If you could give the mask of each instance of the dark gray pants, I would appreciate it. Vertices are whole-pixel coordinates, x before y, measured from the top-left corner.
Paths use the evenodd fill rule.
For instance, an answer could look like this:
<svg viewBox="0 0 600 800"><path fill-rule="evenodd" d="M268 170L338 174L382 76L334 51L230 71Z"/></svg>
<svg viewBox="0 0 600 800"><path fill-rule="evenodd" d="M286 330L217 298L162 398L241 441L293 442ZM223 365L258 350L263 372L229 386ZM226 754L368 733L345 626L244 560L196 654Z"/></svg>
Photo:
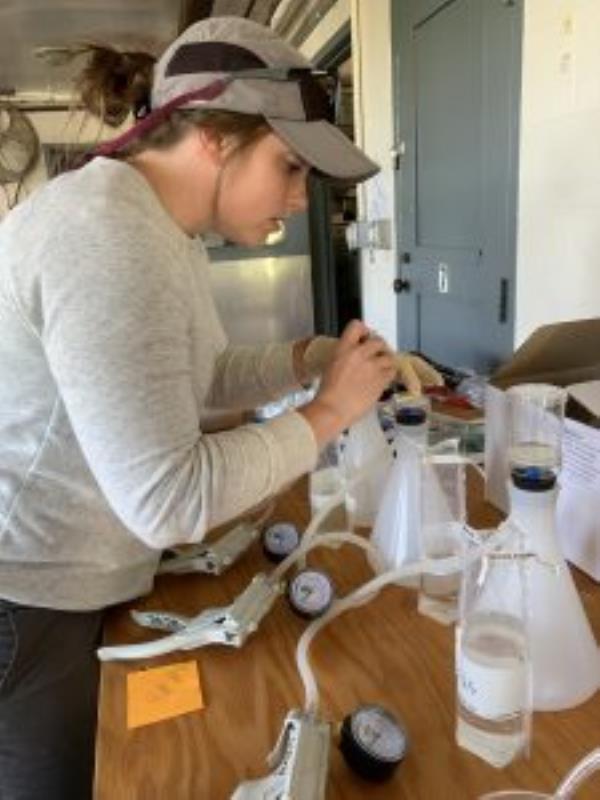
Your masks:
<svg viewBox="0 0 600 800"><path fill-rule="evenodd" d="M95 652L101 634L102 612L66 612L24 606L0 599L0 800L89 800L92 796L99 667Z"/></svg>

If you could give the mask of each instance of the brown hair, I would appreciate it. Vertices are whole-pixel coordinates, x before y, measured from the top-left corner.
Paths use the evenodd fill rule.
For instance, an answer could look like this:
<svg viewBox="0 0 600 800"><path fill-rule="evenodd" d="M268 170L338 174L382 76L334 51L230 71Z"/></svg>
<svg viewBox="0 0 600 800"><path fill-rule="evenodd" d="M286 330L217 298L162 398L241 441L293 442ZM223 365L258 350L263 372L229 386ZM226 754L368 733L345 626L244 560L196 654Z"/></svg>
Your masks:
<svg viewBox="0 0 600 800"><path fill-rule="evenodd" d="M152 82L152 74L155 57L147 53L119 51L107 46L90 45L86 48L89 53L88 62L75 82L76 90L86 111L95 116L111 127L117 127L124 122L131 111L135 113L148 106ZM239 148L247 147L267 133L270 129L263 116L226 111L193 109L178 109L158 126L129 144L118 153L120 157L129 157L149 148L165 149L177 143L193 127L203 127L217 135L238 137Z"/></svg>

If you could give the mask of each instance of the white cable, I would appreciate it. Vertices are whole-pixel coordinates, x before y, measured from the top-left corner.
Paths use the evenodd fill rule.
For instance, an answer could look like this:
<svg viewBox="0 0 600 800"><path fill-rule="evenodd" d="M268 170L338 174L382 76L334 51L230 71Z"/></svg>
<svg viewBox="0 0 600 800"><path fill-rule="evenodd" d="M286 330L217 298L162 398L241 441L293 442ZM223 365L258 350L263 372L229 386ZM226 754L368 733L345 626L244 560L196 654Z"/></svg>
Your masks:
<svg viewBox="0 0 600 800"><path fill-rule="evenodd" d="M423 559L377 576L344 598L334 603L324 616L310 624L299 640L296 653L297 665L305 689L305 708L307 712L317 713L319 700L317 684L309 661L308 652L311 642L319 631L334 618L350 608L364 604L374 597L385 586L405 578L421 574L440 575L452 574L462 570L471 563L499 546L509 534L510 526L503 526L496 530L494 535L467 553L464 557L454 556L441 559Z"/></svg>
<svg viewBox="0 0 600 800"><path fill-rule="evenodd" d="M340 544L347 543L352 544L370 552L376 557L378 556L377 551L373 544L367 539L347 531L341 531L322 534L316 541L314 538L308 541L303 539L302 544L286 557L272 572L270 576L270 581L274 583L279 582L291 566L301 559L311 550L317 547L335 547Z"/></svg>
<svg viewBox="0 0 600 800"><path fill-rule="evenodd" d="M556 800L568 800L587 778L590 775L600 769L600 747L594 749L583 758L570 772L563 780L556 791L555 796Z"/></svg>
<svg viewBox="0 0 600 800"><path fill-rule="evenodd" d="M423 561L414 562L397 569L378 576L334 604L324 616L310 624L298 642L296 654L298 669L305 689L305 710L310 713L317 713L318 707L318 689L313 671L308 658L308 650L312 641L318 632L333 619L350 608L359 606L369 601L385 586L401 579L420 574L431 569L438 569L446 562L452 562L452 568L449 572L456 572L460 565L457 557L451 557L444 559L437 559L431 562Z"/></svg>

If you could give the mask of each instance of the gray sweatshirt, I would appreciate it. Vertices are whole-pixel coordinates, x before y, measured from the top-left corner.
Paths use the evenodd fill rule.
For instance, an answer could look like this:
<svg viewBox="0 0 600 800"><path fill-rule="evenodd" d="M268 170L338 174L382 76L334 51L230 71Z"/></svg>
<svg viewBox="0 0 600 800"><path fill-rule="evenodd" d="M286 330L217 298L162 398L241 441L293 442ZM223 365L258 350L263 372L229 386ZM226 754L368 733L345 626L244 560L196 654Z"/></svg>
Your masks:
<svg viewBox="0 0 600 800"><path fill-rule="evenodd" d="M203 408L240 409L262 404L298 386L292 370L292 343L253 347L229 347L210 292L206 252L177 227L143 177L128 164L97 158L84 168L51 181L14 210L0 223L0 597L29 604L76 610L102 607L149 592L162 547L201 540L208 529L235 517L313 467L318 453L312 430L302 416L292 411L260 425L250 424L225 432L202 434L201 424Z"/></svg>

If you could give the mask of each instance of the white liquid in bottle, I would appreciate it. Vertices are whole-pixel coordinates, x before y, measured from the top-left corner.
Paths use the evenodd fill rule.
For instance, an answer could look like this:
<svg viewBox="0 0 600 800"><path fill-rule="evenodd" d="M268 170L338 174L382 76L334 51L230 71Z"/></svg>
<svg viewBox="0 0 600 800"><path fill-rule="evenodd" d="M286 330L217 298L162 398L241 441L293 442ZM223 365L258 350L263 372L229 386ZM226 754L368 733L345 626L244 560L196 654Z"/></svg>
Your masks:
<svg viewBox="0 0 600 800"><path fill-rule="evenodd" d="M477 614L472 617L461 637L457 667L458 673L458 700L457 743L499 769L509 763L526 747L528 680L525 629L518 619L507 614L490 612Z"/></svg>

